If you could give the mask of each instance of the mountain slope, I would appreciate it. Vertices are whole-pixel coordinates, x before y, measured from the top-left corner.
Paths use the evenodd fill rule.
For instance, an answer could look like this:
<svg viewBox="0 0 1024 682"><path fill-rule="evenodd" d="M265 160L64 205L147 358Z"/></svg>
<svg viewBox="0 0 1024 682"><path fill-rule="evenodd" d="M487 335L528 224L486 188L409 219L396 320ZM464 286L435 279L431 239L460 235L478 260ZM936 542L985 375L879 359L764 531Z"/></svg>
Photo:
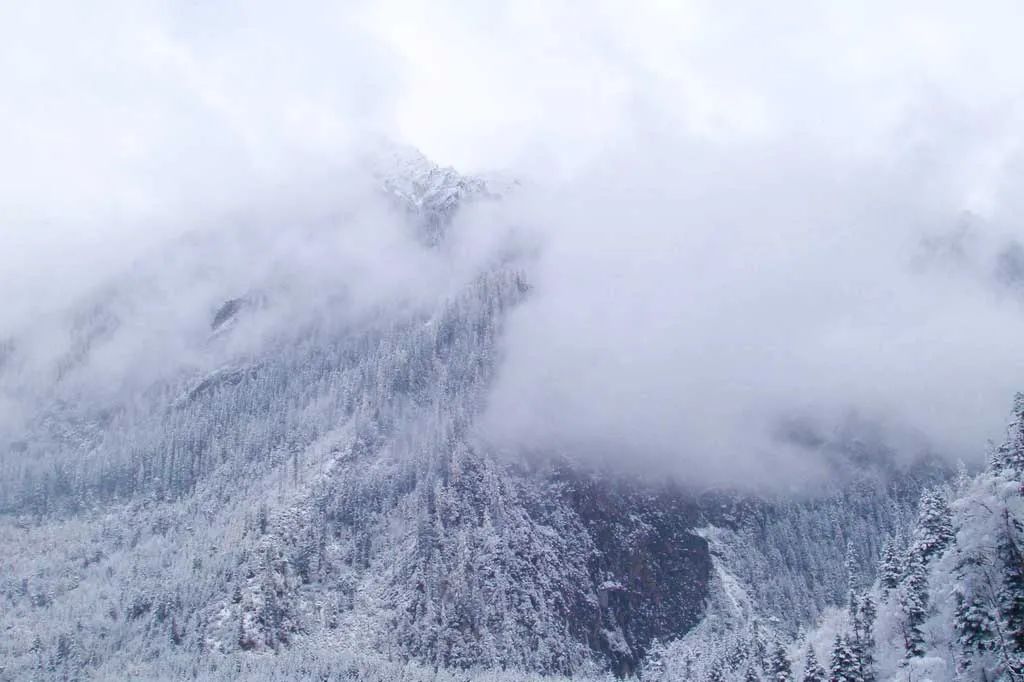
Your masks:
<svg viewBox="0 0 1024 682"><path fill-rule="evenodd" d="M371 660L411 663L416 671L501 668L544 673L634 673L649 651L707 627L727 575L751 597L749 612L719 632L741 632L759 614L781 613L780 631L794 631L845 598L849 545L863 558L853 572L870 573L884 534L905 524L920 488L945 474L936 468L902 473L879 465L805 502L728 492L702 494L682 482L655 483L589 468L553 452L530 461L497 453L475 431L499 362L506 316L531 295L528 252L509 242L470 267L444 246L459 206L498 198L485 182L434 166L406 151L375 165L367 194L348 198L343 218L194 235L155 255L69 312L4 345L3 400L13 408L0 424L0 530L3 547L2 677L228 677L272 656L283 678L309 674L312 666L370 676ZM369 226L396 262L383 273L361 258L353 226ZM864 456L837 442L836 457Z"/></svg>

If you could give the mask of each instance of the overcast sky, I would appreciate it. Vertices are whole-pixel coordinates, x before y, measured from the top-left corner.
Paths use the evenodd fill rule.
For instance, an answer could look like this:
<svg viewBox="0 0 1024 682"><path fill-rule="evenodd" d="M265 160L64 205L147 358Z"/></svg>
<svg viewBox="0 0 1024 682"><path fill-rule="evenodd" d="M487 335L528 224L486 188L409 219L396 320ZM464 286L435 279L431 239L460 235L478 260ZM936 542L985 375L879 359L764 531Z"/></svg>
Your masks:
<svg viewBox="0 0 1024 682"><path fill-rule="evenodd" d="M767 435L778 420L810 414L828 430L852 411L885 418L920 441L964 455L996 436L1012 391L1023 386L1021 287L998 276L1000 260L1024 233L1020 188L1024 82L1024 6L1011 0L902 2L446 2L415 0L368 2L56 2L6 3L0 11L0 173L0 330L17 328L37 310L63 302L160 240L277 193L289 199L311 178L322 188L365 139L378 136L412 144L437 161L469 172L502 170L531 181L503 219L528 224L543 245L533 298L510 325L505 370L495 398L499 435L530 434L534 445L602 442L688 463L696 453L732 453L747 446L747 427L756 430L753 463L775 465Z"/></svg>

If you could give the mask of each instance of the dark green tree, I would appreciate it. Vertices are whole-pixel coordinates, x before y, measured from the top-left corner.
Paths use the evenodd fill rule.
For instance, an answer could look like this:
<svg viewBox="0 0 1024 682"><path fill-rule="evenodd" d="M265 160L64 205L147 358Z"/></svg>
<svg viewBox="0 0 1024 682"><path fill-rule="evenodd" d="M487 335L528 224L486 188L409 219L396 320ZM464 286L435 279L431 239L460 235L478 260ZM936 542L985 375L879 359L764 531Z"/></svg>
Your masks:
<svg viewBox="0 0 1024 682"><path fill-rule="evenodd" d="M769 675L768 679L774 682L793 682L792 668L785 649L782 644L777 642L773 648L769 660Z"/></svg>
<svg viewBox="0 0 1024 682"><path fill-rule="evenodd" d="M1024 473L1024 393L1016 393L1011 418L1005 442L993 452L989 468L996 473L1008 472L1019 475Z"/></svg>
<svg viewBox="0 0 1024 682"><path fill-rule="evenodd" d="M861 682L857 662L850 647L848 639L841 634L837 634L833 643L830 668L829 682Z"/></svg>
<svg viewBox="0 0 1024 682"><path fill-rule="evenodd" d="M925 490L920 499L918 518L915 526L914 535L913 551L917 553L926 564L939 555L948 547L954 537L952 522L952 513L943 493L936 489Z"/></svg>
<svg viewBox="0 0 1024 682"><path fill-rule="evenodd" d="M827 673L817 660L813 647L808 646L807 654L805 659L804 670L801 682L826 682L827 677Z"/></svg>
<svg viewBox="0 0 1024 682"><path fill-rule="evenodd" d="M960 651L959 665L962 671L975 655L993 649L997 640L998 626L994 615L984 600L976 596L966 596L961 586L956 595L957 605L954 615L954 627Z"/></svg>
<svg viewBox="0 0 1024 682"><path fill-rule="evenodd" d="M928 601L926 568L923 561L918 553L911 553L908 561L907 572L900 584L897 597L902 614L902 627L907 658L923 656L925 652L924 643L923 626L927 616Z"/></svg>
<svg viewBox="0 0 1024 682"><path fill-rule="evenodd" d="M885 542L882 549L879 570L879 579L883 590L887 592L894 590L898 587L902 574L900 554L893 539L889 537Z"/></svg>
<svg viewBox="0 0 1024 682"><path fill-rule="evenodd" d="M1002 581L997 596L999 613L1003 627L1004 646L1007 650L1008 667L1017 675L1024 675L1024 558L1018 538L1021 531L1020 522L1010 516L1009 510L1004 510L1002 527L997 548L997 554L1001 567Z"/></svg>
<svg viewBox="0 0 1024 682"><path fill-rule="evenodd" d="M874 666L874 657L875 645L873 631L877 610L871 595L866 593L859 596L855 595L851 597L852 608L851 617L853 624L853 632L850 642L850 646L856 660L860 677L863 682L871 682L875 681Z"/></svg>

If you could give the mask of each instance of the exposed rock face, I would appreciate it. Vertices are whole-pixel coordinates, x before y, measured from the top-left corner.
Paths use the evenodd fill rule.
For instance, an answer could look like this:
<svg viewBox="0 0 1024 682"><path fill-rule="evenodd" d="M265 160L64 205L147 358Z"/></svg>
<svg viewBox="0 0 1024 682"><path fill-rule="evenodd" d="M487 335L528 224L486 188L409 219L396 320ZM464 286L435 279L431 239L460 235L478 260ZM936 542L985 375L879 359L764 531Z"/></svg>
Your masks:
<svg viewBox="0 0 1024 682"><path fill-rule="evenodd" d="M211 322L211 328L214 332L227 324L242 308L245 302L244 298L231 298L224 302L217 310Z"/></svg>
<svg viewBox="0 0 1024 682"><path fill-rule="evenodd" d="M606 478L577 477L564 471L567 480L562 499L578 516L595 546L588 572L598 598L596 613L577 613L573 619L580 625L592 624L583 632L591 646L609 659L617 674L632 674L654 639L669 640L689 631L703 617L711 569L710 553L706 541L693 532L699 513L692 494L674 487L660 489Z"/></svg>
<svg viewBox="0 0 1024 682"><path fill-rule="evenodd" d="M416 150L404 148L390 148L374 158L371 164L383 189L410 217L417 231L418 238L428 247L436 246L443 240L446 228L459 208L467 202L499 198L501 193L507 190L506 183L488 182L481 178L463 175L449 167L440 167L431 162Z"/></svg>
<svg viewBox="0 0 1024 682"><path fill-rule="evenodd" d="M1024 287L1024 247L1019 242L1013 241L1008 244L998 255L996 263L995 275L998 281L1008 286L1020 288Z"/></svg>

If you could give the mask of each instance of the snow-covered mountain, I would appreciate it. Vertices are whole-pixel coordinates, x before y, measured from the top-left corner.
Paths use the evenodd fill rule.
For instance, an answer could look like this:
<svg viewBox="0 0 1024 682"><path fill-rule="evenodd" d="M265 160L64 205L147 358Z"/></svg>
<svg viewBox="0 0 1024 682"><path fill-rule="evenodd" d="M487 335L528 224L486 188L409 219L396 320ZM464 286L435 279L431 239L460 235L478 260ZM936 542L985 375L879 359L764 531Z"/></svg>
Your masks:
<svg viewBox="0 0 1024 682"><path fill-rule="evenodd" d="M950 471L928 459L898 469L884 444L847 433L813 444L851 471L811 497L699 489L682 480L655 482L593 467L571 454L497 452L477 430L500 361L506 316L531 295L530 253L511 238L472 258L444 246L459 210L496 201L515 188L441 168L403 149L374 157L365 193L356 193L329 219L234 226L177 240L59 315L42 317L31 330L0 345L0 679L348 678L443 679L465 669L492 679L530 674L661 675L674 679L768 673L772 639L788 645L848 601L851 585L872 585L885 540L913 533L921 491L951 479ZM362 256L364 238L391 255L386 272Z"/></svg>

